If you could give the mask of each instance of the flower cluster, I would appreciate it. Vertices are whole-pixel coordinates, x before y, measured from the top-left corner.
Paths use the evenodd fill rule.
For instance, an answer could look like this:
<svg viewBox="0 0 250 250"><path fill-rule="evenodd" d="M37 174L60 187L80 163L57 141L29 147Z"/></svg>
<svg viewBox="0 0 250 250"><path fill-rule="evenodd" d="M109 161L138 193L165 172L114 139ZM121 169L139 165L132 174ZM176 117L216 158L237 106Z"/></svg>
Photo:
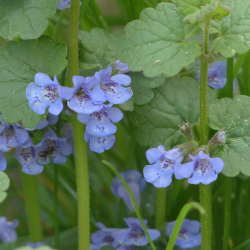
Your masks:
<svg viewBox="0 0 250 250"><path fill-rule="evenodd" d="M123 229L107 228L101 223L97 223L96 226L100 229L91 235L91 240L92 244L90 246L91 250L97 249L98 250L102 248L103 246L108 245L112 247L117 250L134 250L136 246L144 246L148 244L148 240L145 233L139 220L134 218L124 218L126 224L127 224L128 228ZM148 233L153 241L157 239L160 235L159 231L155 229L147 229ZM143 220L144 225L146 226L148 220Z"/></svg>
<svg viewBox="0 0 250 250"><path fill-rule="evenodd" d="M201 245L201 239L200 226L200 222L194 220L184 219L183 223L180 230L176 240L175 245L176 245L184 249L188 248L192 248ZM166 233L168 237L170 237L172 233L175 223L175 221L168 223L166 227Z"/></svg>
<svg viewBox="0 0 250 250"><path fill-rule="evenodd" d="M150 164L155 163L152 165L148 165L144 167L144 176L147 182L152 183L156 187L160 188L169 186L172 181L172 175L174 174L176 179L190 178L187 180L191 184L200 184L198 183L208 184L212 182L217 179L218 174L222 171L224 165L223 161L219 158L212 158L201 150L196 156L189 155L191 161L186 163L182 164L184 157L181 150L179 148L175 148L165 152L165 148L161 145L157 148L153 148L146 151L146 156Z"/></svg>
<svg viewBox="0 0 250 250"><path fill-rule="evenodd" d="M73 76L72 80L74 87L70 88L62 86L58 83L56 75L53 82L45 73L38 73L35 75L34 82L29 84L26 90L26 95L30 106L37 114L44 114L47 108L50 113L54 115L59 115L63 109L63 99L67 100L68 107L73 111L78 113L77 117L79 121L86 125L85 138L86 142L88 142L91 150L95 152L101 153L111 148L115 141L115 136L113 135L117 129L114 124L120 121L123 117L122 112L117 108L112 106L115 104L121 104L131 98L133 94L131 88L127 87L131 81L130 77L119 72L129 72L127 65L118 61L112 65L114 70L117 74L112 75L112 67L111 65L106 69L101 70L95 73L95 75L91 77Z"/></svg>
<svg viewBox="0 0 250 250"><path fill-rule="evenodd" d="M120 173L121 175L128 184L131 190L136 201L138 208L140 205L140 194L146 186L146 182L139 171L135 170L129 170L124 172ZM111 190L115 196L122 199L130 211L134 211L134 209L128 192L125 187L117 176L113 179Z"/></svg>
<svg viewBox="0 0 250 250"><path fill-rule="evenodd" d="M212 65L208 70L207 84L212 88L216 89L220 89L223 88L226 83L227 79L226 74L227 76L227 63L225 62L216 62L212 64ZM196 78L199 83L200 80L200 71L198 71L195 75ZM233 87L235 88L237 80L235 79L233 83Z"/></svg>

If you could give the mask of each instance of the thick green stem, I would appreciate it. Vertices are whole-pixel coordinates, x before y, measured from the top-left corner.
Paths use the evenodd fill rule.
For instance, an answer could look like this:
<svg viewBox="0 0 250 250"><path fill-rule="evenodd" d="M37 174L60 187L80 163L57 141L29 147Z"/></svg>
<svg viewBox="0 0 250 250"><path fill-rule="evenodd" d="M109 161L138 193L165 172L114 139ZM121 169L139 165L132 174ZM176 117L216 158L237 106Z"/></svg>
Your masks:
<svg viewBox="0 0 250 250"><path fill-rule="evenodd" d="M58 214L58 165L55 164L54 167L54 231L55 247L56 249L60 249L59 238L59 231Z"/></svg>
<svg viewBox="0 0 250 250"><path fill-rule="evenodd" d="M159 188L157 189L156 198L156 204L155 221L155 228L159 228L165 221L166 211L166 198L167 188Z"/></svg>
<svg viewBox="0 0 250 250"><path fill-rule="evenodd" d="M29 175L27 174L21 173L23 190L25 198L25 203L28 217L28 221L30 236L30 241L34 243L39 242L41 242L43 238L42 233L41 221L38 194L36 179L36 176Z"/></svg>
<svg viewBox="0 0 250 250"><path fill-rule="evenodd" d="M225 202L224 219L224 226L223 243L223 250L227 250L230 248L228 248L229 246L228 241L230 229L230 225L231 209L231 202L232 190L233 178L229 177L225 177L227 178L226 182L225 197Z"/></svg>
<svg viewBox="0 0 250 250"><path fill-rule="evenodd" d="M76 171L77 193L78 201L78 250L85 250L89 249L90 231L89 190L88 166L86 144L84 138L84 126L77 119L77 113L72 116L73 133L74 147L75 165ZM72 77L75 75L79 75L78 60L78 32L79 12L79 8L80 4L79 0L71 0L70 14L69 33L68 57L69 63L68 62L69 77L69 81L71 86L73 86L72 81Z"/></svg>
<svg viewBox="0 0 250 250"><path fill-rule="evenodd" d="M208 66L207 57L209 53L208 46L209 32L209 28L210 18L206 18L204 24L203 38L204 52L201 62L201 66L200 89L200 116L199 114L200 120L200 145L206 145L208 142L208 127L207 104L208 106L207 99L207 76ZM201 225L202 243L201 250L211 250L211 193L209 185L200 184L200 203L206 212L201 215Z"/></svg>

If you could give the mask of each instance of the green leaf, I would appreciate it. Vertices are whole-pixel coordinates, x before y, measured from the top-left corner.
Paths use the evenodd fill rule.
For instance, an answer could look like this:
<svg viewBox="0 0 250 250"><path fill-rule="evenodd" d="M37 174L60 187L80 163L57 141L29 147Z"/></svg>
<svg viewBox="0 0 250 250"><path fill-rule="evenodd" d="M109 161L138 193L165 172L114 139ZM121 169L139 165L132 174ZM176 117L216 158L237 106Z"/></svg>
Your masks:
<svg viewBox="0 0 250 250"><path fill-rule="evenodd" d="M104 30L99 28L92 28L91 33L84 31L79 31L79 38L83 47L80 50L79 62L80 68L85 69L91 69L97 67L100 69L105 68L109 65L117 60L115 53L116 48L124 33L123 31L113 32L115 33L110 34Z"/></svg>
<svg viewBox="0 0 250 250"><path fill-rule="evenodd" d="M175 78L166 79L165 83L160 87L153 90L154 92L154 97L151 102L145 105L135 107L135 111L131 113L130 118L135 125L139 127L137 131L136 137L139 143L144 146L155 147L163 144L167 150L181 143L185 140L184 137L179 130L179 125L183 125L183 122L188 121L193 125L198 122L199 112L199 84L193 78L185 77L182 78L178 77L173 77ZM213 90L209 89L209 99L214 98L215 94Z"/></svg>
<svg viewBox="0 0 250 250"><path fill-rule="evenodd" d="M2 117L3 121L10 124L14 124L22 120L24 127L31 128L36 126L40 119L41 115L36 114L29 106L26 96L26 88L30 82L34 82L34 75L39 72L46 73L52 77L57 74L59 74L67 65L67 61L65 58L67 54L66 46L62 44L55 44L48 37L43 37L38 40L21 41L20 43L14 42L9 42L4 48L0 48L0 112L2 112Z"/></svg>
<svg viewBox="0 0 250 250"><path fill-rule="evenodd" d="M250 97L244 96L235 96L233 100L228 98L224 98L219 100L215 100L209 107L208 113L209 115L209 126L216 130L222 130L226 132L227 137L226 144L218 148L213 154L213 155L221 158L224 162L224 167L222 171L226 176L235 176L241 172L246 175L250 176L250 166L249 168L250 160Z"/></svg>
<svg viewBox="0 0 250 250"><path fill-rule="evenodd" d="M198 10L194 13L189 15L184 18L184 21L186 21L189 23L194 24L203 22L207 16L211 16L212 19L216 19L220 20L223 18L221 17L228 16L229 14L229 10L226 6L222 5L220 5L219 1L215 1L215 2L210 3Z"/></svg>
<svg viewBox="0 0 250 250"><path fill-rule="evenodd" d="M210 4L211 0L176 0L177 5L180 7L180 11L183 16L187 16L196 12L200 10L201 8L201 6L206 6L204 5Z"/></svg>
<svg viewBox="0 0 250 250"><path fill-rule="evenodd" d="M250 0L229 0L222 2L224 3L233 10L229 15L230 16L224 17L221 21L221 34L213 41L214 53L221 53L225 57L233 57L236 53L243 54L247 52L250 48L250 28L249 30L250 22L250 10L249 12L250 4Z"/></svg>
<svg viewBox="0 0 250 250"><path fill-rule="evenodd" d="M126 110L133 111L134 109L134 104L138 105L142 105L146 104L150 102L154 96L154 93L152 89L158 87L163 84L164 80L165 82L165 78L164 76L154 77L156 78L151 78L145 77L141 72L139 73L128 73L128 74L131 78L131 82L130 87L132 88L133 94L132 98L130 99L126 102L120 105L120 107Z"/></svg>
<svg viewBox="0 0 250 250"><path fill-rule="evenodd" d="M182 68L192 63L201 53L199 42L195 41L187 42L186 39L195 35L200 29L193 25L188 24L183 21L183 17L180 13L178 8L174 5L169 3L161 3L157 5L156 9L147 8L142 11L140 15L140 20L135 20L127 24L125 28L126 35L123 38L119 44L117 50L117 56L120 61L129 63L129 69L132 71L143 71L144 75L148 77L154 77L162 74L162 73L169 77L176 75Z"/></svg>
<svg viewBox="0 0 250 250"><path fill-rule="evenodd" d="M0 171L0 203L3 202L6 197L7 197L7 193L5 191L9 188L10 182L9 178L8 177L5 173Z"/></svg>
<svg viewBox="0 0 250 250"><path fill-rule="evenodd" d="M14 38L19 36L22 39L34 39L39 37L45 30L48 25L48 18L53 16L57 10L58 2L57 0L42 0L44 1L36 0L0 0L0 34L3 38L11 40Z"/></svg>

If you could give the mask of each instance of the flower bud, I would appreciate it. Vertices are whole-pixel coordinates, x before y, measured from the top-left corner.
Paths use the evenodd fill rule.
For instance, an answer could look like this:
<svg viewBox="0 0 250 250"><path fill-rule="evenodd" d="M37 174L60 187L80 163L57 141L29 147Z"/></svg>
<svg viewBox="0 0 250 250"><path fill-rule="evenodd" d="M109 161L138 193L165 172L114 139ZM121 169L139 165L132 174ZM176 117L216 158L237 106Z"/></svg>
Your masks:
<svg viewBox="0 0 250 250"><path fill-rule="evenodd" d="M226 140L226 133L223 131L218 131L212 138L209 143L208 145L209 151L210 152L214 151L217 147L222 145L225 144Z"/></svg>
<svg viewBox="0 0 250 250"><path fill-rule="evenodd" d="M187 121L185 124L184 122L182 126L179 126L180 131L182 132L189 142L190 141L194 141L194 137L193 132L191 126L191 124Z"/></svg>

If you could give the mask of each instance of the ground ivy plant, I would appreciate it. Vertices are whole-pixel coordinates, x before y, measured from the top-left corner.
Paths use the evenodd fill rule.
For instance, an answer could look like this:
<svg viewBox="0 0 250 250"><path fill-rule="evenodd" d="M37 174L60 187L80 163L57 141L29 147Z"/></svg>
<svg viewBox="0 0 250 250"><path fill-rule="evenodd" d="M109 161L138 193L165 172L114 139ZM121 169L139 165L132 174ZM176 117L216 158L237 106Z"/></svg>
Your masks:
<svg viewBox="0 0 250 250"><path fill-rule="evenodd" d="M242 204L248 185L241 181L250 177L250 74L250 2L246 0L180 0L164 1L156 0L126 1L114 0L121 11L121 18L105 17L94 0L13 0L0 0L0 203L4 205L13 193L25 203L26 216L18 218L24 231L18 232L18 221L0 209L0 231L1 249L36 249L122 250L149 249L166 250L191 248L204 250L219 249L227 250L238 244L235 249L249 249L249 240L238 242L244 236L232 236L233 229L229 222L237 220L230 207L242 207L242 222L249 220L250 215ZM236 190L241 198L237 205L232 199ZM120 20L121 25L117 30L112 25ZM219 223L220 214L224 215L223 223ZM185 217L192 208L190 219ZM242 188L234 187L239 181ZM249 222L244 228L249 231ZM143 189L149 192L143 196ZM22 191L18 186L22 181ZM77 211L77 221L74 215Z"/></svg>

